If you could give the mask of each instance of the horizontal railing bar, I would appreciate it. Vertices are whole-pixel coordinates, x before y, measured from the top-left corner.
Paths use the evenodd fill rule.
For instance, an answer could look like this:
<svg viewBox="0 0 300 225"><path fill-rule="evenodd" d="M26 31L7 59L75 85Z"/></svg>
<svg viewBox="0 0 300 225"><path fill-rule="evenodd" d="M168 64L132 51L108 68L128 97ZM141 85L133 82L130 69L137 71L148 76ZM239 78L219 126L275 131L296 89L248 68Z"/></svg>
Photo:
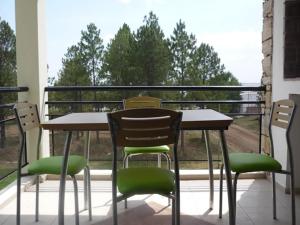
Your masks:
<svg viewBox="0 0 300 225"><path fill-rule="evenodd" d="M24 86L19 86L21 87L0 87L0 93L16 92L25 92L29 91L29 88Z"/></svg>
<svg viewBox="0 0 300 225"><path fill-rule="evenodd" d="M265 101L251 101L233 100L200 100L180 101L164 101L163 99L162 104L265 104ZM44 103L50 105L77 104L121 104L124 102L120 101L47 101Z"/></svg>
<svg viewBox="0 0 300 225"><path fill-rule="evenodd" d="M265 114L261 113L257 112L259 113L223 113L226 114L228 116L258 116L263 115ZM58 117L66 115L67 114L45 114L45 116L50 117ZM70 113L69 111L68 113Z"/></svg>
<svg viewBox="0 0 300 225"><path fill-rule="evenodd" d="M181 162L206 162L207 164L207 159L180 159ZM88 161L92 162L96 162L94 161L101 162L111 162L111 160L107 160L99 159L95 158L97 159L91 159ZM146 161L151 161L155 162L156 161L157 163L157 159L149 159L145 160L141 159L136 159L131 161L141 162ZM214 159L211 161L215 162L219 162L222 160L218 159ZM116 160L119 162L123 162L123 160L121 159Z"/></svg>
<svg viewBox="0 0 300 225"><path fill-rule="evenodd" d="M9 119L1 120L0 123L3 123L15 120L17 118L11 118Z"/></svg>
<svg viewBox="0 0 300 225"><path fill-rule="evenodd" d="M14 108L12 107L16 104L12 103L7 103L9 104L4 104L0 105L0 109L5 108Z"/></svg>
<svg viewBox="0 0 300 225"><path fill-rule="evenodd" d="M48 92L57 91L109 91L118 90L147 90L147 91L151 90L172 91L185 91L183 90L190 91L264 91L266 90L265 86L249 86L251 87L245 86L53 86L49 87L45 87L44 91Z"/></svg>
<svg viewBox="0 0 300 225"><path fill-rule="evenodd" d="M263 115L265 114L261 113L257 112L259 113L223 113L226 114L228 116L256 116Z"/></svg>

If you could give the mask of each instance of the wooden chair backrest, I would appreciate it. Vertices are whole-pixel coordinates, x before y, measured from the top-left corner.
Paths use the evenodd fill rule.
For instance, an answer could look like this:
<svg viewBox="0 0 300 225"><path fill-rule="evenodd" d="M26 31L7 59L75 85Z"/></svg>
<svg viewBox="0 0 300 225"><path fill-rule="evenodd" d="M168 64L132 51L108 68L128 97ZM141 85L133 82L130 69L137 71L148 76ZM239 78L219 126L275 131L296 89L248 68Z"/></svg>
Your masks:
<svg viewBox="0 0 300 225"><path fill-rule="evenodd" d="M16 103L14 107L15 114L19 125L20 130L23 132L25 132L33 128L38 127L39 127L40 123L40 121L38 113L37 105L29 103Z"/></svg>
<svg viewBox="0 0 300 225"><path fill-rule="evenodd" d="M286 129L288 128L290 122L294 109L295 105L293 101L292 100L284 99L285 100L280 100L276 102L273 103L273 107L271 121L271 125Z"/></svg>
<svg viewBox="0 0 300 225"><path fill-rule="evenodd" d="M126 99L123 100L123 108L126 109L143 108L160 108L161 106L161 100L158 98L147 96L136 96L138 97L134 97Z"/></svg>
<svg viewBox="0 0 300 225"><path fill-rule="evenodd" d="M118 111L119 112L108 113L108 119L110 127L113 143L113 145L117 146L144 147L157 146L171 144L175 144L177 145L179 129L182 116L182 112L177 112L172 110L155 108L140 108L138 109L133 109Z"/></svg>

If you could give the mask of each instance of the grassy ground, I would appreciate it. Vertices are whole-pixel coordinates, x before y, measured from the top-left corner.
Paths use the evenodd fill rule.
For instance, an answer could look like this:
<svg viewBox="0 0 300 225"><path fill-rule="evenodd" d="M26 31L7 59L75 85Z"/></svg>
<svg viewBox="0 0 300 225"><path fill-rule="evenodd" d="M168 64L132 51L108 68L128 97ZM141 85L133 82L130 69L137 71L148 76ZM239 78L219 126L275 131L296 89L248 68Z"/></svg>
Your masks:
<svg viewBox="0 0 300 225"><path fill-rule="evenodd" d="M10 184L14 181L16 180L16 173L14 173L10 175L1 180L0 181L0 190L1 190Z"/></svg>
<svg viewBox="0 0 300 225"><path fill-rule="evenodd" d="M235 118L234 120L234 124L235 124L250 130L255 133L259 133L259 117L257 116L242 116L244 117Z"/></svg>

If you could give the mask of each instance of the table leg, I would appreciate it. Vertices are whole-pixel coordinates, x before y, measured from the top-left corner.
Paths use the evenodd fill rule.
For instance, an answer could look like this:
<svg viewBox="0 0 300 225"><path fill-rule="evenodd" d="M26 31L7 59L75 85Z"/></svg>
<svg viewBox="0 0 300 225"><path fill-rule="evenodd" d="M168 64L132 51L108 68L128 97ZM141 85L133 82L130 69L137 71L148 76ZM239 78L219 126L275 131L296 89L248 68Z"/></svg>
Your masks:
<svg viewBox="0 0 300 225"><path fill-rule="evenodd" d="M70 151L70 147L72 135L72 133L70 130L67 134L67 137L65 142L64 151L64 156L62 164L62 168L60 180L59 195L58 217L58 224L60 225L64 225L64 210L65 192L65 185L67 173L68 161Z"/></svg>
<svg viewBox="0 0 300 225"><path fill-rule="evenodd" d="M209 205L210 209L213 209L214 195L214 181L213 168L212 153L210 147L209 139L209 135L207 130L205 130L204 133L205 142L206 146L208 160L209 176L210 188L210 192Z"/></svg>
<svg viewBox="0 0 300 225"><path fill-rule="evenodd" d="M84 171L84 210L87 210L89 205L88 198L88 177L86 169ZM84 134L85 140L84 151L84 155L85 159L89 162L90 146L90 131L85 131Z"/></svg>
<svg viewBox="0 0 300 225"><path fill-rule="evenodd" d="M234 208L234 203L232 182L232 178L231 173L229 159L227 146L225 137L224 130L220 130L220 134L222 149L223 158L225 170L228 194L228 198L229 216L229 225L234 225L236 224Z"/></svg>

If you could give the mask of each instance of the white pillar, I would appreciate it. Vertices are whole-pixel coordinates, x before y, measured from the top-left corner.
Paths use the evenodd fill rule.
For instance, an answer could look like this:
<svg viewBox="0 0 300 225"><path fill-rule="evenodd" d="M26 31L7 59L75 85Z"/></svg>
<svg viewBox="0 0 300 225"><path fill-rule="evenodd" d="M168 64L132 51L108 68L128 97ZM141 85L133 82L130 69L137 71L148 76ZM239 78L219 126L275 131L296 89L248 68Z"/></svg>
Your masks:
<svg viewBox="0 0 300 225"><path fill-rule="evenodd" d="M48 77L47 72L46 44L45 9L45 0L15 0L16 24L16 34L17 76L18 86L25 86L29 87L28 93L22 94L19 95L19 101L26 101L37 104L40 112L41 113L45 114L46 110L42 112L44 101L48 96L44 97L44 87L47 86L47 81ZM27 140L28 158L29 162L36 158L37 131L31 131L28 135ZM49 154L49 137L48 132L44 132L42 143L42 155L46 155Z"/></svg>

